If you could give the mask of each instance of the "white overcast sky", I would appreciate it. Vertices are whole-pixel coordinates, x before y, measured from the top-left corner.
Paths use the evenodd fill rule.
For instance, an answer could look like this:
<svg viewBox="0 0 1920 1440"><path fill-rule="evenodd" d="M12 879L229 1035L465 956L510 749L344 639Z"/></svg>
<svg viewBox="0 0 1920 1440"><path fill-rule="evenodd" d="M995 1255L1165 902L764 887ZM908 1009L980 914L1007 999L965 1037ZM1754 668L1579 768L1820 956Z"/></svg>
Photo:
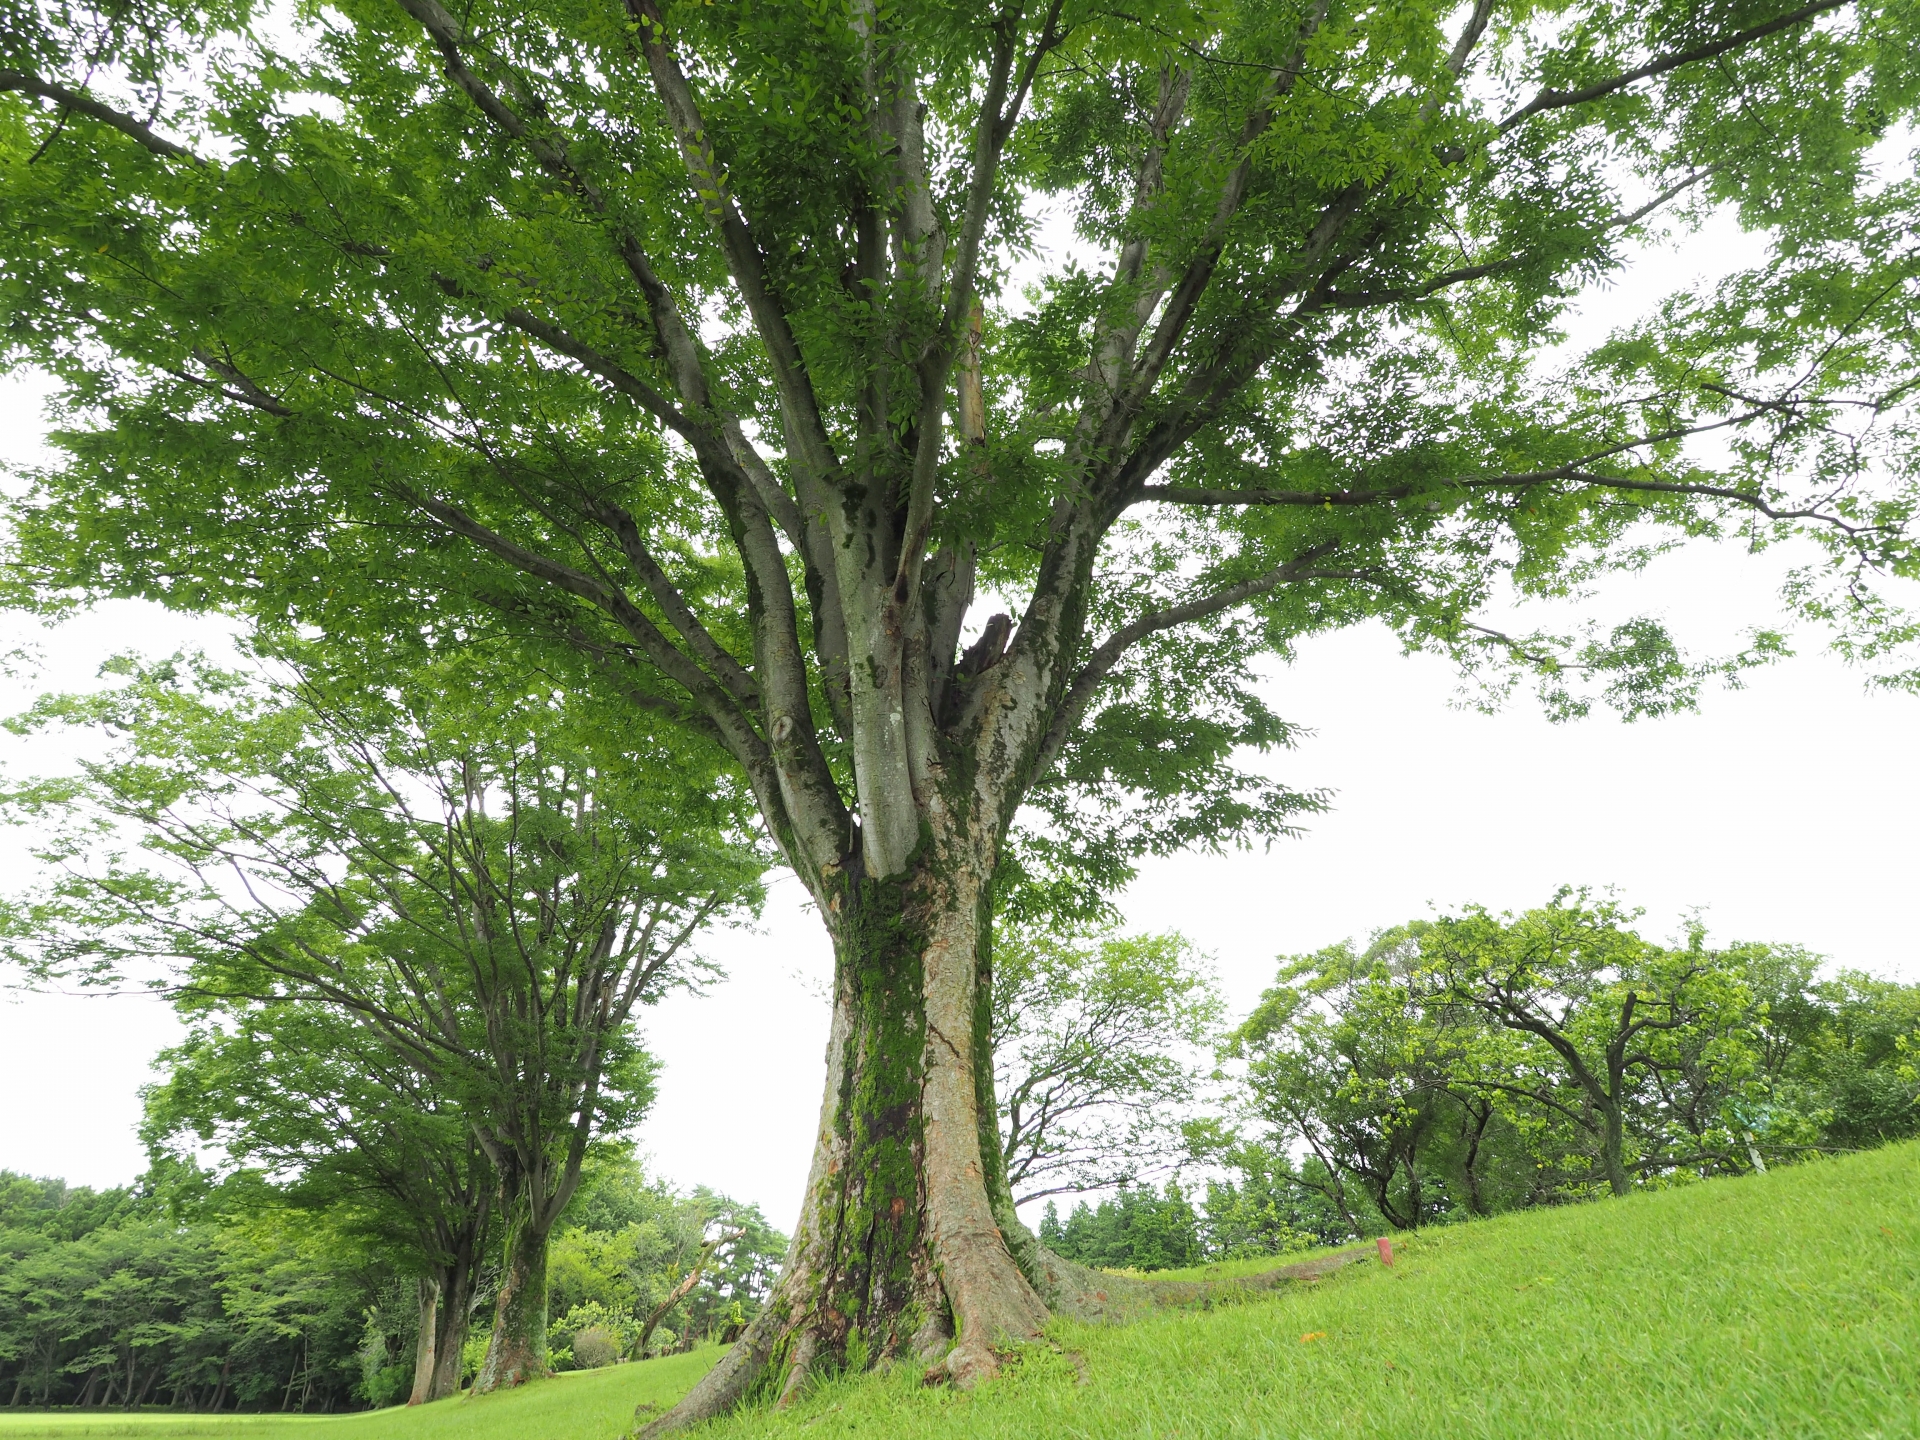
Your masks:
<svg viewBox="0 0 1920 1440"><path fill-rule="evenodd" d="M1607 715L1556 727L1523 697L1495 717L1455 708L1456 678L1440 660L1404 657L1384 630L1361 629L1308 643L1292 666L1273 666L1263 688L1275 710L1313 733L1272 764L1291 785L1331 790L1334 804L1301 838L1255 854L1190 855L1148 865L1121 903L1132 927L1181 929L1213 958L1235 1010L1243 1012L1272 978L1275 959L1473 900L1499 909L1541 904L1562 884L1610 887L1646 912L1646 933L1667 938L1697 909L1717 938L1801 942L1844 966L1920 980L1912 910L1920 889L1920 697L1872 692L1805 633L1799 656L1753 676L1744 691L1708 693L1699 713L1629 725ZM645 1019L649 1042L666 1064L659 1102L638 1136L658 1173L760 1202L783 1228L796 1217L822 1081L829 948L795 881L777 882L760 928L718 936L710 947L730 976L705 996L672 998ZM178 1033L169 1011L149 999L0 994L0 1167L95 1185L127 1182L144 1166L133 1131L152 1055ZM1778 620L1777 587L1788 557L1702 547L1665 558L1646 574L1611 582L1584 611L1605 618L1658 612L1699 650L1732 648L1745 628ZM0 711L15 712L39 689L84 683L103 658L122 649L220 648L220 626L118 603L50 632L0 615L0 651L36 639L47 656L39 679L1 679ZM1717 226L1636 288L1596 295L1585 307L1585 330L1619 319L1676 280L1753 249L1726 226ZM40 459L42 386L31 376L0 381L0 461ZM61 754L5 740L0 757L10 775L59 768ZM19 838L0 835L0 864L15 885L24 879Z"/></svg>

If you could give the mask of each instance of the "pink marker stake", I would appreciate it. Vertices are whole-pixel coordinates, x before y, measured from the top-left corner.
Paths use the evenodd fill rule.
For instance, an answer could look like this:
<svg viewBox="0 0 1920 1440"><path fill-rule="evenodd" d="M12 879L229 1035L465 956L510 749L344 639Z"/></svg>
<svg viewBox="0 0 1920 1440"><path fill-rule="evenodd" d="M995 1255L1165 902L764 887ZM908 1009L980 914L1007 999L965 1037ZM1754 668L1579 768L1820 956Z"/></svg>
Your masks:
<svg viewBox="0 0 1920 1440"><path fill-rule="evenodd" d="M1382 1236L1377 1239L1378 1254L1382 1264L1391 1267L1393 1263L1393 1252L1391 1238Z"/></svg>

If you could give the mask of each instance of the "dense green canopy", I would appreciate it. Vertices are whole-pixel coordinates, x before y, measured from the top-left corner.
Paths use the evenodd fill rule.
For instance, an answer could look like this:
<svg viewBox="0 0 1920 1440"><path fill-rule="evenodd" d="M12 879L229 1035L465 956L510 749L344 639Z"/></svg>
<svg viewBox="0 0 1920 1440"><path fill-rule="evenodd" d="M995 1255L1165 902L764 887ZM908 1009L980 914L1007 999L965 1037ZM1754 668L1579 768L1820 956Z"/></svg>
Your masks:
<svg viewBox="0 0 1920 1440"><path fill-rule="evenodd" d="M1587 635L1516 634L1488 617L1509 595L1565 596L1686 536L1823 546L1790 597L1890 680L1912 683L1914 627L1885 582L1912 574L1917 186L1907 150L1920 86L1920 18L1909 0L1683 0L1361 5L1341 0L1156 0L1120 13L1085 0L986 5L567 0L447 9L437 0L350 0L322 7L47 5L15 11L0 51L0 345L62 377L74 407L63 459L15 509L12 583L33 604L126 593L323 631L377 674L477 641L607 705L636 752L664 725L727 759L836 940L835 1036L808 1200L776 1306L672 1421L712 1413L769 1373L797 1386L815 1361L918 1351L963 1383L993 1370L1000 1340L1035 1334L1065 1282L1007 1248L1017 1230L993 1119L987 919L1014 862L1084 899L1146 850L1280 835L1309 799L1246 770L1238 752L1288 738L1252 685L1259 664L1311 633L1375 618L1504 686L1532 671L1559 714L1607 701L1649 715L1782 646L1763 630L1743 656L1689 660L1654 618ZM1587 355L1556 348L1566 304L1687 224L1723 211L1759 237L1762 263L1656 307ZM1061 259L1037 255L1052 213L1075 239Z"/></svg>

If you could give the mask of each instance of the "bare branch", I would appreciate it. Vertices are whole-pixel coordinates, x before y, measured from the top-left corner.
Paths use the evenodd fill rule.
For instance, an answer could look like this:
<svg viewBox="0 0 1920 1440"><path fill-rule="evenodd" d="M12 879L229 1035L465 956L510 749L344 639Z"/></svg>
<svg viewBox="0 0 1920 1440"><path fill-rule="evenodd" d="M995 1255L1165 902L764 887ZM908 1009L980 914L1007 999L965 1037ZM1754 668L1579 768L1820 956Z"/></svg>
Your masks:
<svg viewBox="0 0 1920 1440"><path fill-rule="evenodd" d="M1235 149L1240 157L1220 189L1213 216L1196 252L1171 295L1139 362L1127 401L1115 409L1133 409L1150 392L1182 336L1224 253L1228 228L1251 183L1253 167L1252 149L1271 122L1276 103L1290 93L1304 67L1308 45L1327 14L1329 0L1319 0L1302 24L1294 53L1285 66L1273 72L1259 100L1248 115Z"/></svg>
<svg viewBox="0 0 1920 1440"><path fill-rule="evenodd" d="M519 307L510 307L501 314L504 322L556 352L574 360L591 373L598 376L675 432L693 443L715 444L715 438L653 387L621 366L614 360L580 341L563 329Z"/></svg>
<svg viewBox="0 0 1920 1440"><path fill-rule="evenodd" d="M595 507L602 521L614 532L633 567L664 614L705 665L708 671L743 705L753 705L759 700L758 686L750 673L713 636L693 613L691 607L648 549L630 512L621 507L602 502Z"/></svg>
<svg viewBox="0 0 1920 1440"><path fill-rule="evenodd" d="M820 478L832 478L839 469L799 347L786 314L767 282L765 259L731 193L700 114L693 90L667 43L665 20L655 0L627 0L627 9L640 28L641 47L680 148L687 173L703 211L719 237L728 268L746 304L768 356L799 460Z"/></svg>

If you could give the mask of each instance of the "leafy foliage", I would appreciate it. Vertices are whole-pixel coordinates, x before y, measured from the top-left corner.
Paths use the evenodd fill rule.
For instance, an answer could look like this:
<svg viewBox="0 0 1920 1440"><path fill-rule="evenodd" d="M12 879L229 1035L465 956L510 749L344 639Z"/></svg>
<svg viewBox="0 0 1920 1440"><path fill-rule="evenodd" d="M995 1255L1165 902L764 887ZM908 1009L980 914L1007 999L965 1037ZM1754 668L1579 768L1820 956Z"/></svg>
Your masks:
<svg viewBox="0 0 1920 1440"><path fill-rule="evenodd" d="M306 1227L279 1225L270 1213L243 1222L223 1213L217 1197L198 1198L195 1185L167 1182L98 1193L0 1171L0 1380L15 1405L135 1405L157 1403L201 1409L281 1409L327 1411L392 1400L387 1378L360 1363L368 1313L388 1282L374 1255Z"/></svg>
<svg viewBox="0 0 1920 1440"><path fill-rule="evenodd" d="M567 1217L570 1224L555 1235L549 1261L550 1304L557 1316L556 1337L596 1325L606 1330L622 1355L629 1354L647 1317L660 1310L658 1323L677 1337L720 1338L750 1322L770 1296L787 1243L754 1205L733 1201L702 1186L685 1195L660 1182L648 1182L629 1153L612 1152L596 1161ZM700 1279L691 1291L663 1311L661 1307L677 1289L709 1240L716 1241L700 1266ZM581 1364L577 1344L572 1359Z"/></svg>
<svg viewBox="0 0 1920 1440"><path fill-rule="evenodd" d="M1397 1227L1750 1170L1796 1157L1920 1134L1920 1085L1904 1058L1916 1043L1914 987L1849 973L1821 980L1815 958L1793 947L1741 944L1713 950L1697 928L1681 947L1655 946L1628 928L1633 917L1611 904L1564 893L1548 906L1511 917L1474 910L1383 932L1365 952L1345 945L1283 963L1279 984L1233 1036L1232 1053L1243 1061L1248 1109L1267 1134L1258 1144L1219 1142L1219 1152L1244 1171L1244 1195L1265 1199L1279 1176L1289 1197L1316 1191L1359 1236L1375 1215ZM1310 1156L1311 1173L1286 1159L1298 1146ZM1220 1195L1230 1214L1243 1193L1229 1188Z"/></svg>
<svg viewBox="0 0 1920 1440"><path fill-rule="evenodd" d="M1052 1201L1048 1204L1040 1230L1040 1241L1062 1257L1098 1268L1148 1271L1183 1267L1198 1263L1203 1255L1199 1218L1177 1181L1168 1181L1161 1192L1149 1187L1122 1187L1093 1207L1082 1200L1062 1222Z"/></svg>
<svg viewBox="0 0 1920 1440"><path fill-rule="evenodd" d="M692 946L704 924L755 902L760 859L734 826L727 786L703 787L701 773L628 762L590 739L582 717L536 691L514 701L466 688L489 677L460 661L415 680L413 696L376 693L328 668L328 652L313 644L281 650L295 678L277 687L191 663L124 666L125 683L92 696L45 699L20 725L74 724L108 732L120 746L73 777L23 786L6 803L41 828L41 859L64 868L58 881L12 906L6 931L28 972L115 976L134 959L172 961L156 979L209 1021L186 1048L159 1123L215 1135L311 1189L382 1190L380 1201L350 1195L372 1226L398 1202L422 1266L462 1252L467 1274L496 1182L509 1259L500 1293L504 1316L527 1245L539 1248L571 1197L590 1144L631 1130L652 1099L654 1067L633 1026L637 1008L703 973ZM525 1328L524 1353L543 1354L543 1305L511 1327L496 1316L494 1341ZM128 831L145 854L130 860L119 847Z"/></svg>
<svg viewBox="0 0 1920 1440"><path fill-rule="evenodd" d="M1132 1184L1185 1158L1184 1123L1194 1112L1224 1009L1214 983L1182 936L1060 935L1036 927L999 933L995 943L993 1040L1003 1145L1011 1188L1020 1202L1060 1193Z"/></svg>

